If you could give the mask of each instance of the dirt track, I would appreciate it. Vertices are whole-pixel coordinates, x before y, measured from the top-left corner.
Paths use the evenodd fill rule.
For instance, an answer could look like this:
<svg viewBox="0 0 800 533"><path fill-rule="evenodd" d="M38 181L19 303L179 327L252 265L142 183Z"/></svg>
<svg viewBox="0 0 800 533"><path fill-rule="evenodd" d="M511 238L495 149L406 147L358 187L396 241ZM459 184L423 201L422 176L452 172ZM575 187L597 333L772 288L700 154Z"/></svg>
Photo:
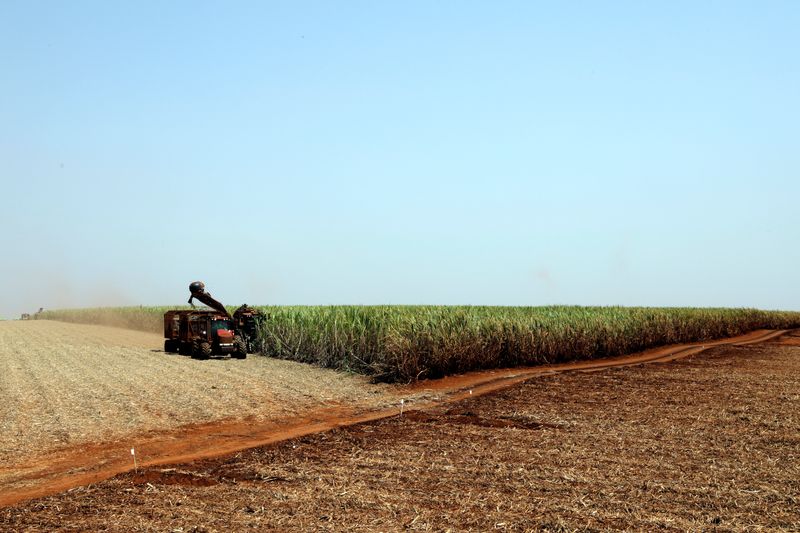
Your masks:
<svg viewBox="0 0 800 533"><path fill-rule="evenodd" d="M12 357L21 346L15 339L23 328L39 333L38 346L51 345L34 353L38 372L30 371L45 407L22 403L16 422L21 428L20 415L56 424L68 417L73 427L83 431L77 446L33 447L36 453L21 454L4 441L4 446L15 453L0 471L0 506L108 478L131 468L130 446L136 446L141 464L151 466L219 455L342 426L396 415L399 398L406 400L405 409L419 409L505 388L533 377L569 370L593 371L610 366L630 365L650 361L667 361L697 353L714 344L664 348L629 357L526 369L500 370L455 377L411 387L394 389L369 385L363 380L291 363L252 357L246 361L198 362L176 356L168 356L151 347L157 337L117 329L54 323L14 323L6 323L0 330L6 355L2 360L8 366L26 357ZM167 395L164 410L170 411L181 405L184 424L154 417L159 424L147 425L135 419L127 429L99 424L87 410L70 410L76 403L68 398L94 393L94 398L102 397L85 383L94 384L110 396L109 402L119 417L127 403L145 397L150 408L160 400L159 391L184 395L177 400ZM232 396L213 407L218 395L199 385L223 381L222 390L233 389ZM2 389L6 409L15 402L13 379L5 378ZM737 338L736 342L760 342L781 333L764 331ZM177 388L173 383L174 376L188 372L198 374ZM137 378L120 381L117 376L132 372L131 367L140 369ZM78 366L65 380L61 367ZM102 430L110 433L106 438L85 438ZM33 443L41 440L48 432L33 432ZM39 382L57 377L54 385L42 386ZM275 408L292 401L290 411ZM98 366L106 375L91 376ZM219 416L221 412L232 416L226 420ZM46 395L55 386L58 394ZM16 434L28 438L20 428Z"/></svg>
<svg viewBox="0 0 800 533"><path fill-rule="evenodd" d="M658 364L546 375L504 390L458 402L433 402L421 409L373 422L290 440L220 458L120 475L110 480L59 495L0 510L0 529L42 531L58 528L75 529L218 531L229 530L472 530L555 531L616 529L657 530L796 530L800 519L800 439L800 337L789 336L765 344L715 347L699 357Z"/></svg>

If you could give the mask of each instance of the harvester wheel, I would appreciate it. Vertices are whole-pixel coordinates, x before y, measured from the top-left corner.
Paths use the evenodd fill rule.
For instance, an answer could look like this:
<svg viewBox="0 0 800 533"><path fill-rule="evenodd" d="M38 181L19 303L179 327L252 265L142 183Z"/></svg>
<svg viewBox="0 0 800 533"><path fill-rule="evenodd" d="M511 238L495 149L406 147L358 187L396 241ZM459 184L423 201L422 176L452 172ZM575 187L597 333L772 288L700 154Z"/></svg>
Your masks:
<svg viewBox="0 0 800 533"><path fill-rule="evenodd" d="M236 336L234 339L234 343L235 349L233 353L232 352L232 357L239 359L244 359L247 355L247 347L246 343L242 337Z"/></svg>
<svg viewBox="0 0 800 533"><path fill-rule="evenodd" d="M207 342L203 342L198 340L194 340L191 344L191 357L194 359L208 359L211 353L211 347ZM204 349L204 345L209 346L207 351Z"/></svg>
<svg viewBox="0 0 800 533"><path fill-rule="evenodd" d="M175 345L175 341L171 339L167 339L164 343L164 351L168 353L173 353L173 352L177 351Z"/></svg>
<svg viewBox="0 0 800 533"><path fill-rule="evenodd" d="M212 347L210 343L206 342L201 342L199 346L199 359L209 359L212 354Z"/></svg>

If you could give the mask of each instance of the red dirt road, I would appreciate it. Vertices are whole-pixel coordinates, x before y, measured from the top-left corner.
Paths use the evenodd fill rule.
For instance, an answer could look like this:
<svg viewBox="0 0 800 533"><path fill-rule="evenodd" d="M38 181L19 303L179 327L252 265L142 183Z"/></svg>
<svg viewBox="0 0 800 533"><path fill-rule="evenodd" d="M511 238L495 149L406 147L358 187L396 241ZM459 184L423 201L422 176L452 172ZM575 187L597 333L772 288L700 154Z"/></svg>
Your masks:
<svg viewBox="0 0 800 533"><path fill-rule="evenodd" d="M135 445L140 468L222 456L238 451L341 427L382 419L399 414L399 400L413 396L417 399L402 406L407 411L414 411L503 389L536 377L566 372L589 372L609 368L671 361L697 354L712 346L753 344L777 338L788 331L759 330L742 336L700 344L669 346L623 357L526 368L507 369L473 373L401 387L397 389L398 407L364 412L345 406L322 410L302 419L291 419L263 422L240 420L182 427L172 431L152 433L122 442L109 442L64 449L37 464L16 465L19 475L7 468L0 468L8 480L0 489L0 507L64 491L71 488L97 482L133 469L130 447Z"/></svg>

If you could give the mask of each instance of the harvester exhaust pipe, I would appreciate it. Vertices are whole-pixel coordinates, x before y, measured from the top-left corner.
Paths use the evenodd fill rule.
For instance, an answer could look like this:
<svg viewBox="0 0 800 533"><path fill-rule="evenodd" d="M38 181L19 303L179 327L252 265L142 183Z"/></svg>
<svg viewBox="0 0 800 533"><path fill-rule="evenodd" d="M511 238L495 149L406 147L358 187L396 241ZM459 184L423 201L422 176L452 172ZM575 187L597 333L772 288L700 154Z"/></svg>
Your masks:
<svg viewBox="0 0 800 533"><path fill-rule="evenodd" d="M209 307L220 312L225 314L227 317L232 319L232 317L223 304L213 298L210 293L206 292L204 282L197 281L190 283L189 288L191 295L188 302L194 308L193 299L197 299Z"/></svg>

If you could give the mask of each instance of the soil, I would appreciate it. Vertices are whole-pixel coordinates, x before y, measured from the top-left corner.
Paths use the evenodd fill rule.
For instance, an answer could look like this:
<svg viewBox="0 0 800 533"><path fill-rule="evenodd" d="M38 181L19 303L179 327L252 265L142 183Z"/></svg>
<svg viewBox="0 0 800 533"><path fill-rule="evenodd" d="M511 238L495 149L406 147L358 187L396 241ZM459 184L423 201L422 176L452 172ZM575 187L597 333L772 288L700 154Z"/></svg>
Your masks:
<svg viewBox="0 0 800 533"><path fill-rule="evenodd" d="M353 414L350 408L337 408L291 427L273 425L272 444L232 453L237 431L220 435L220 427L197 427L197 436L205 434L207 447L228 455L203 459L203 453L185 453L183 464L146 463L140 469L58 495L16 504L0 510L0 530L47 531L55 529L211 531L244 530L502 530L656 529L675 530L798 530L800 510L800 335L792 333L762 344L715 346L694 357L696 347L640 356L640 360L657 359L667 363L607 368L583 367L584 372L557 373L555 369L526 369L452 378L450 384L423 384L399 394L416 394L401 416L397 408ZM264 428L242 424L237 430L247 437ZM764 340L764 334L754 334L748 340Z"/></svg>

